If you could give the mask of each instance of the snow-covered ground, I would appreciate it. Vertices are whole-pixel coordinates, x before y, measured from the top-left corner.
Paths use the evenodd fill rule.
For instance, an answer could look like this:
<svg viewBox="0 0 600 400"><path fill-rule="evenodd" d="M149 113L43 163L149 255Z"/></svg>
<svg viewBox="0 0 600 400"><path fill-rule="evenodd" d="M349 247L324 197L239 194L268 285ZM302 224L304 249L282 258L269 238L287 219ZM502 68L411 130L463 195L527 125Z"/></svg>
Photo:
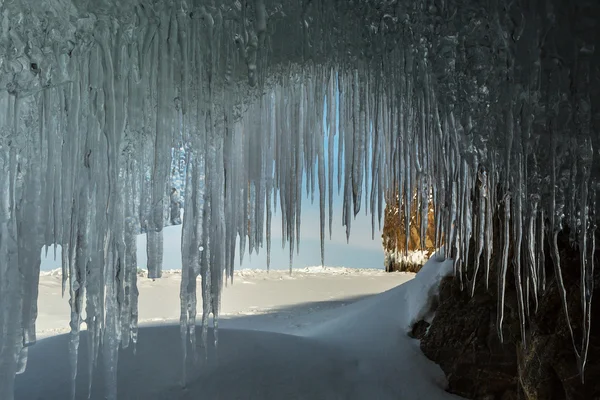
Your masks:
<svg viewBox="0 0 600 400"><path fill-rule="evenodd" d="M210 345L207 360L202 355L197 366L189 362L186 386L181 385L182 357L178 326L172 323L179 318L179 291L180 275L176 272L167 272L163 279L154 281L140 278L140 330L136 356L128 348L119 356L119 399L439 399L458 398L444 392L445 378L440 368L425 358L416 341L406 336L413 322L423 317L432 294L436 291L440 278L450 271L452 264L437 262L434 256L418 275L402 273L387 274L381 271L318 267L295 270L291 277L286 271L266 271L243 270L236 273L234 281L224 292L222 310L224 315L220 322L218 356ZM30 351L27 371L16 378L16 399L68 399L70 389L67 351L68 335L59 335L40 340ZM68 306L61 296L60 277L56 274L44 274L40 281L38 329L40 337L62 332L68 324ZM87 337L83 332L79 361L80 365L77 386L78 398L86 398L88 381L86 345ZM93 399L103 399L101 361L94 376ZM210 330L209 344L213 336Z"/></svg>

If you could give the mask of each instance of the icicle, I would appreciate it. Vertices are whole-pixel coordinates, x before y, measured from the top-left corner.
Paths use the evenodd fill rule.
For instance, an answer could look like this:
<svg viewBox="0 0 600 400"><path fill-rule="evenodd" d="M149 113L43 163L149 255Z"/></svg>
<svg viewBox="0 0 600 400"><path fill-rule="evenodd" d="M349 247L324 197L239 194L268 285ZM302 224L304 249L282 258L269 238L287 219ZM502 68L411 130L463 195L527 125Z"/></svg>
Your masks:
<svg viewBox="0 0 600 400"><path fill-rule="evenodd" d="M323 143L323 138L318 138L319 142L317 145L318 161L318 174L319 196L320 224L320 241L321 261L321 265L324 266L325 258L325 213L326 209L325 206L326 190L325 171L325 167Z"/></svg>
<svg viewBox="0 0 600 400"><path fill-rule="evenodd" d="M533 298L535 306L535 310L537 313L538 305L538 290L539 281L538 273L539 273L537 256L535 246L535 242L537 237L536 232L536 224L538 211L539 195L531 195L528 229L526 241L527 245L527 253L528 255L527 260L530 277L533 290ZM526 298L527 303L529 303L529 295Z"/></svg>
<svg viewBox="0 0 600 400"><path fill-rule="evenodd" d="M487 199L488 195L487 184L488 186L487 177L487 173L481 166L478 172L478 196L477 219L477 251L475 257L475 264L473 276L471 284L471 296L474 295L480 263L480 260L483 252L485 237Z"/></svg>
<svg viewBox="0 0 600 400"><path fill-rule="evenodd" d="M275 150L273 147L276 135L275 106L275 98L274 93L270 93L269 100L269 139L268 144L267 171L266 169L267 177L266 210L267 261L267 272L270 268L271 254L271 229L272 221L271 196L276 197L273 186L273 168L274 160L273 154Z"/></svg>
<svg viewBox="0 0 600 400"><path fill-rule="evenodd" d="M0 274L0 282L11 282L10 286L5 284L0 287L0 294L7 302L2 304L3 310L0 316L0 328L2 343L0 349L0 394L8 399L13 399L15 374L23 372L27 358L27 353L23 348L22 325L22 300L25 294L31 296L35 293L19 293L24 287L22 280L20 269L15 267L19 265L19 252L18 246L19 240L16 217L15 190L14 173L16 168L14 147L3 144L0 150ZM9 132L18 125L18 121L13 121L14 116L19 115L15 111L15 97L3 91L0 95L0 110L7 113L0 121L0 128Z"/></svg>
<svg viewBox="0 0 600 400"><path fill-rule="evenodd" d="M580 138L579 151L579 161L581 172L581 181L579 194L580 220L582 225L578 242L580 250L580 280L581 302L583 318L582 325L582 339L581 352L578 366L580 370L582 382L584 382L584 372L587 361L589 346L591 326L591 300L593 292L594 281L593 272L594 253L595 247L594 240L596 219L590 221L589 216L595 212L595 193L594 189L590 190L589 183L593 161L593 148L589 137ZM591 253L587 250L591 247ZM594 211L589 210L591 206Z"/></svg>
<svg viewBox="0 0 600 400"><path fill-rule="evenodd" d="M473 227L472 216L471 187L471 175L465 159L463 159L463 174L462 185L461 205L462 209L460 213L463 217L463 220L460 225L461 237L461 241L460 246L462 246L461 252L462 257L459 261L459 277L461 277L461 289L463 288L462 283L462 278L463 272L466 276L467 268L470 266L469 261L469 254L470 242L472 234L472 225Z"/></svg>
<svg viewBox="0 0 600 400"><path fill-rule="evenodd" d="M199 264L200 250L199 244L202 243L202 238L196 236L197 228L196 224L201 217L198 213L203 211L198 209L196 200L199 195L200 188L197 185L197 177L200 172L198 163L193 159L193 155L188 152L186 163L186 195L185 202L187 206L183 221L181 245L182 263L182 273L180 293L180 330L182 351L183 355L182 364L182 383L185 385L187 378L187 356L188 340L195 343L195 332L194 334L196 312L195 308L196 296L196 277L197 265ZM195 346L192 346L194 353L196 355Z"/></svg>
<svg viewBox="0 0 600 400"><path fill-rule="evenodd" d="M345 125L343 136L344 134L344 184L343 223L346 228L346 238L349 242L353 211L353 196L355 188L353 185L354 168L354 131ZM357 101L356 97L358 92L357 82L348 85L346 82L345 91L350 87L354 88L353 96L345 96L344 115L346 115L350 104L353 108L352 120L353 125L357 123L354 121L358 118ZM340 112L340 120L342 119Z"/></svg>
<svg viewBox="0 0 600 400"><path fill-rule="evenodd" d="M342 180L343 172L346 168L343 163L345 151L346 123L346 119L345 100L347 95L346 92L345 80L343 75L339 70L336 74L337 78L337 89L336 94L339 98L336 102L336 131L338 138L338 152L337 167L338 172L337 176L338 190L338 195L342 188ZM345 224L344 218L342 218L343 223Z"/></svg>
<svg viewBox="0 0 600 400"><path fill-rule="evenodd" d="M302 82L297 90L299 93L299 99L297 119L297 129L295 126L291 129L296 130L295 142L293 144L295 160L294 172L292 176L295 181L293 201L294 208L295 232L291 240L295 240L295 247L297 252L299 253L301 220L302 188L302 183L304 167L303 162L304 157L303 147L304 149L305 121L305 108L304 85ZM290 264L291 264L293 255L291 254Z"/></svg>
<svg viewBox="0 0 600 400"><path fill-rule="evenodd" d="M584 344L586 351L588 350L590 337L592 308L591 309L592 298L595 288L594 278L595 268L596 241L598 200L597 195L597 188L600 187L600 182L594 182L596 187L590 190L590 215L590 226L588 227L589 243L589 249L586 279L586 290L584 294L585 301L587 305L585 317L587 331L584 337ZM581 366L582 380L586 362L585 357Z"/></svg>
<svg viewBox="0 0 600 400"><path fill-rule="evenodd" d="M506 274L508 269L510 240L511 201L511 194L507 191L504 196L503 201L504 217L502 225L503 233L503 242L501 264L498 274L498 290L497 294L498 298L497 323L498 335L502 343L504 338L502 328L504 315L506 280Z"/></svg>
<svg viewBox="0 0 600 400"><path fill-rule="evenodd" d="M336 117L337 103L334 98L336 86L334 86L335 80L334 70L332 69L329 77L327 97L327 128L328 146L327 145L328 152L327 156L328 162L328 177L327 182L328 186L329 228L329 235L331 240L332 234L333 210L333 193L334 183L333 179L334 175L334 149L337 124ZM340 167L338 163L338 169Z"/></svg>
<svg viewBox="0 0 600 400"><path fill-rule="evenodd" d="M454 180L451 185L450 209L448 227L449 225L449 231L448 240L446 244L446 257L453 257L452 254L454 243L455 245L457 226L457 205L458 199L457 188L457 184ZM454 272L455 276L457 275L456 264L454 264Z"/></svg>
<svg viewBox="0 0 600 400"><path fill-rule="evenodd" d="M541 210L539 214L538 220L537 237L536 243L537 251L537 264L539 283L540 292L544 292L546 287L545 255L545 221L545 215L544 210Z"/></svg>
<svg viewBox="0 0 600 400"><path fill-rule="evenodd" d="M414 169L414 161L411 156L412 133L410 131L410 127L405 130L408 140L408 144L404 147L405 153L404 155L405 159L405 163L406 173L404 177L405 186L404 191L404 210L406 239L404 248L405 256L409 250L410 231L410 227L412 215L412 203L414 194L412 176ZM410 120L410 117L406 118Z"/></svg>
<svg viewBox="0 0 600 400"><path fill-rule="evenodd" d="M405 141L405 134L403 120L404 117L402 109L402 99L400 102L400 108L397 120L398 126L396 126L396 133L398 136L397 140L399 144L397 152L398 162L398 183L397 181L398 189L398 219L399 217L398 225L402 224L402 216L407 217L404 211L406 209L402 206L405 204L407 194L405 191L405 179L407 168L405 161L404 145ZM403 242L402 247L405 253L406 251L405 245Z"/></svg>
<svg viewBox="0 0 600 400"><path fill-rule="evenodd" d="M560 252L558 245L558 236L562 229L565 201L564 187L569 178L566 176L570 171L563 171L562 176L557 177L557 160L558 156L557 151L556 137L554 133L552 140L552 162L553 166L551 174L553 186L553 195L551 201L551 225L552 229L551 246L551 255L554 267L558 290L561 300L563 310L571 338L577 362L579 369L583 366L585 357L580 354L576 344L567 301L567 291L564 284L561 261Z"/></svg>
<svg viewBox="0 0 600 400"><path fill-rule="evenodd" d="M489 192L487 197L486 208L486 213L485 217L486 221L485 255L485 278L486 290L489 290L489 280L491 259L493 252L493 240L494 231L493 222L495 207L496 185L497 183L495 178L496 174L494 168L495 164L492 160L490 174L488 175L489 183L488 188Z"/></svg>
<svg viewBox="0 0 600 400"><path fill-rule="evenodd" d="M520 324L521 338L523 346L526 349L525 318L525 301L528 301L528 298L524 296L524 285L528 283L522 280L522 267L521 263L522 255L523 227L522 197L523 189L523 178L522 173L523 169L522 160L522 154L518 153L517 171L519 171L517 185L519 192L515 197L515 204L512 222L514 239L513 246L513 262L515 277L515 283L517 294L517 299L518 315Z"/></svg>
<svg viewBox="0 0 600 400"><path fill-rule="evenodd" d="M372 142L373 153L372 162L370 167L372 176L371 179L370 204L372 237L373 241L375 238L375 225L376 207L375 203L376 199L376 193L380 192L378 185L380 147L379 139L380 113L379 96L377 96L375 100L375 119L373 129L373 144Z"/></svg>

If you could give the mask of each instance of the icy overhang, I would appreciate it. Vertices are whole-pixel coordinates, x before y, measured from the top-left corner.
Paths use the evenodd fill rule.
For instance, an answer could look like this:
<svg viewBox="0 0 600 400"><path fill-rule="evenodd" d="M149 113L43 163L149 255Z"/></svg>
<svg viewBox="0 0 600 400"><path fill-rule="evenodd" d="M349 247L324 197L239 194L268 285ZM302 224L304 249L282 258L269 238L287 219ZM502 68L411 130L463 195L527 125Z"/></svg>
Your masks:
<svg viewBox="0 0 600 400"><path fill-rule="evenodd" d="M299 244L303 174L319 199L322 243L332 219L332 195L336 182L344 192L343 219L349 235L352 218L362 207L369 207L375 224L381 215L384 194L398 193L406 210L421 209L420 232L427 232L428 198L434 198L437 246L444 242L454 258L457 275L468 289L491 270L497 272L501 306L509 267L515 276L523 331L530 303L545 289L544 258L552 256L558 277L563 266L557 252L556 235L568 224L571 241L581 247L581 300L584 318L578 322L584 340L573 335L579 364L585 365L591 313L600 167L599 55L597 49L599 8L595 1L498 2L396 1L119 1L5 0L0 2L0 287L1 309L0 398L12 398L12 375L26 367L27 348L35 342L36 294L40 247L54 243L62 245L64 287L72 304L70 354L74 373L77 369L78 335L85 306L92 353L105 358L107 398L116 398L116 363L119 346L135 344L137 333L135 234L147 230L150 277L161 276L162 227L168 223L172 175L182 176L186 183L182 244L182 341L195 340L196 290L201 290L203 333L210 314L217 318L224 276L231 276L238 246L241 251L269 248L273 204L281 208L282 224L291 254ZM499 308L497 324L502 335L503 308ZM550 256L544 253L546 239L553 250ZM196 288L197 276L202 275L202 288ZM173 164L173 154L184 157Z"/></svg>

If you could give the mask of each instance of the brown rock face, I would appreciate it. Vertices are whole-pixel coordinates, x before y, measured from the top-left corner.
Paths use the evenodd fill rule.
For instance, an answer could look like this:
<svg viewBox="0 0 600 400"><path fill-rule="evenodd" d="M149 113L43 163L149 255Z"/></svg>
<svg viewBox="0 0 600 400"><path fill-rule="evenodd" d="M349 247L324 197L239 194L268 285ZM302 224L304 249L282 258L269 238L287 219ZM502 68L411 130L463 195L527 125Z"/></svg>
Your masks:
<svg viewBox="0 0 600 400"><path fill-rule="evenodd" d="M428 205L428 215L427 228L424 243L421 243L420 231L421 229L421 213L420 206L415 199L410 216L411 220L410 229L408 233L408 248L406 248L407 238L407 233L405 227L406 215L404 207L400 207L399 199L397 195L395 201L389 198L385 209L382 237L383 247L385 255L385 267L388 272L398 271L413 272L418 272L422 266L422 262L418 261L413 258L405 256L405 249L409 252L426 251L429 256L435 251L435 226L434 207L432 202Z"/></svg>
<svg viewBox="0 0 600 400"><path fill-rule="evenodd" d="M600 309L600 292L596 289L592 306L592 322L588 361L585 371L585 383L581 382L569 330L562 307L551 259L546 257L547 288L540 297L537 312L534 303L530 303L530 316L527 323L526 347L522 343L515 290L509 285L506 295L503 329L504 343L500 342L497 331L497 283L492 270L489 289L480 281L472 298L467 290L461 291L459 281L449 277L441 283L438 305L435 318L424 334L422 321L413 329L422 336L421 347L426 356L441 366L448 379L450 392L472 399L515 399L538 400L570 399L585 400L600 399L600 320L597 316ZM568 294L568 307L577 348L581 350L582 332L582 315L579 288L579 250L571 248L565 234L559 241L563 270L563 277ZM600 268L596 268L594 277L596 288L600 287ZM596 251L595 264L600 266L600 251ZM514 279L509 273L508 280Z"/></svg>

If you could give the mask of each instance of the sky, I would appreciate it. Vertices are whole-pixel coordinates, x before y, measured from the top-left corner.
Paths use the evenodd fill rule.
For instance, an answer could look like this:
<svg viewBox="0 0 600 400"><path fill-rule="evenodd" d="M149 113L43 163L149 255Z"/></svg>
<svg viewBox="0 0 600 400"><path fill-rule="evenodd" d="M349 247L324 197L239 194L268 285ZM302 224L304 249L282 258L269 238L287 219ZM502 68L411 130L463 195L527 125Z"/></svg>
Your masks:
<svg viewBox="0 0 600 400"><path fill-rule="evenodd" d="M364 191L361 211L352 222L350 240L346 241L346 229L342 226L343 190L338 194L337 181L334 188L332 236L329 238L328 226L326 225L325 266L340 266L352 268L384 268L384 259L380 231L376 221L374 240L372 237L371 216L365 214ZM302 200L300 246L299 253L295 251L292 268L321 265L320 252L320 230L318 192L317 187L314 205L308 196ZM181 269L181 226L171 226L164 229L163 269ZM288 244L282 249L281 215L280 210L276 209L272 219L271 269L289 269L289 249ZM266 242L265 247L257 254L245 254L241 266L238 258L236 268L265 269L267 265ZM55 261L53 249L49 249L47 258L42 250L42 270L60 269L60 249L57 249L57 256ZM146 269L146 235L138 235L137 250L138 267ZM334 143L334 160L337 160L338 153L337 134ZM323 123L326 129L327 105L325 102L324 107ZM339 110L336 106L336 124L339 128ZM337 180L337 161L334 164L334 180ZM325 140L325 156L327 161L328 147L328 140ZM326 224L328 224L328 209L326 209ZM325 175L328 176L326 160ZM306 196L306 189L302 191Z"/></svg>
<svg viewBox="0 0 600 400"><path fill-rule="evenodd" d="M352 223L350 240L347 244L345 229L342 225L342 201L340 196L334 199L334 215L331 241L326 226L325 257L325 266L341 266L353 268L383 268L383 254L381 240L381 233L376 225L375 240L371 238L371 216L366 216L363 209ZM293 268L298 268L321 265L319 236L320 228L318 198L318 194L314 205L310 203L310 199L304 200L302 206L300 252L294 255ZM181 236L181 226L168 226L164 230L164 269L181 269L181 254L180 250ZM271 269L289 269L289 247L282 248L281 219L281 214L278 209L273 217L272 230ZM266 269L266 244L259 254L255 253L250 256L246 253L242 264L239 264L239 253L236 268ZM60 247L57 251L57 257L54 261L54 251L50 247L47 258L42 251L42 270L48 270L60 268ZM138 235L137 250L138 265L141 269L146 267L146 235Z"/></svg>

